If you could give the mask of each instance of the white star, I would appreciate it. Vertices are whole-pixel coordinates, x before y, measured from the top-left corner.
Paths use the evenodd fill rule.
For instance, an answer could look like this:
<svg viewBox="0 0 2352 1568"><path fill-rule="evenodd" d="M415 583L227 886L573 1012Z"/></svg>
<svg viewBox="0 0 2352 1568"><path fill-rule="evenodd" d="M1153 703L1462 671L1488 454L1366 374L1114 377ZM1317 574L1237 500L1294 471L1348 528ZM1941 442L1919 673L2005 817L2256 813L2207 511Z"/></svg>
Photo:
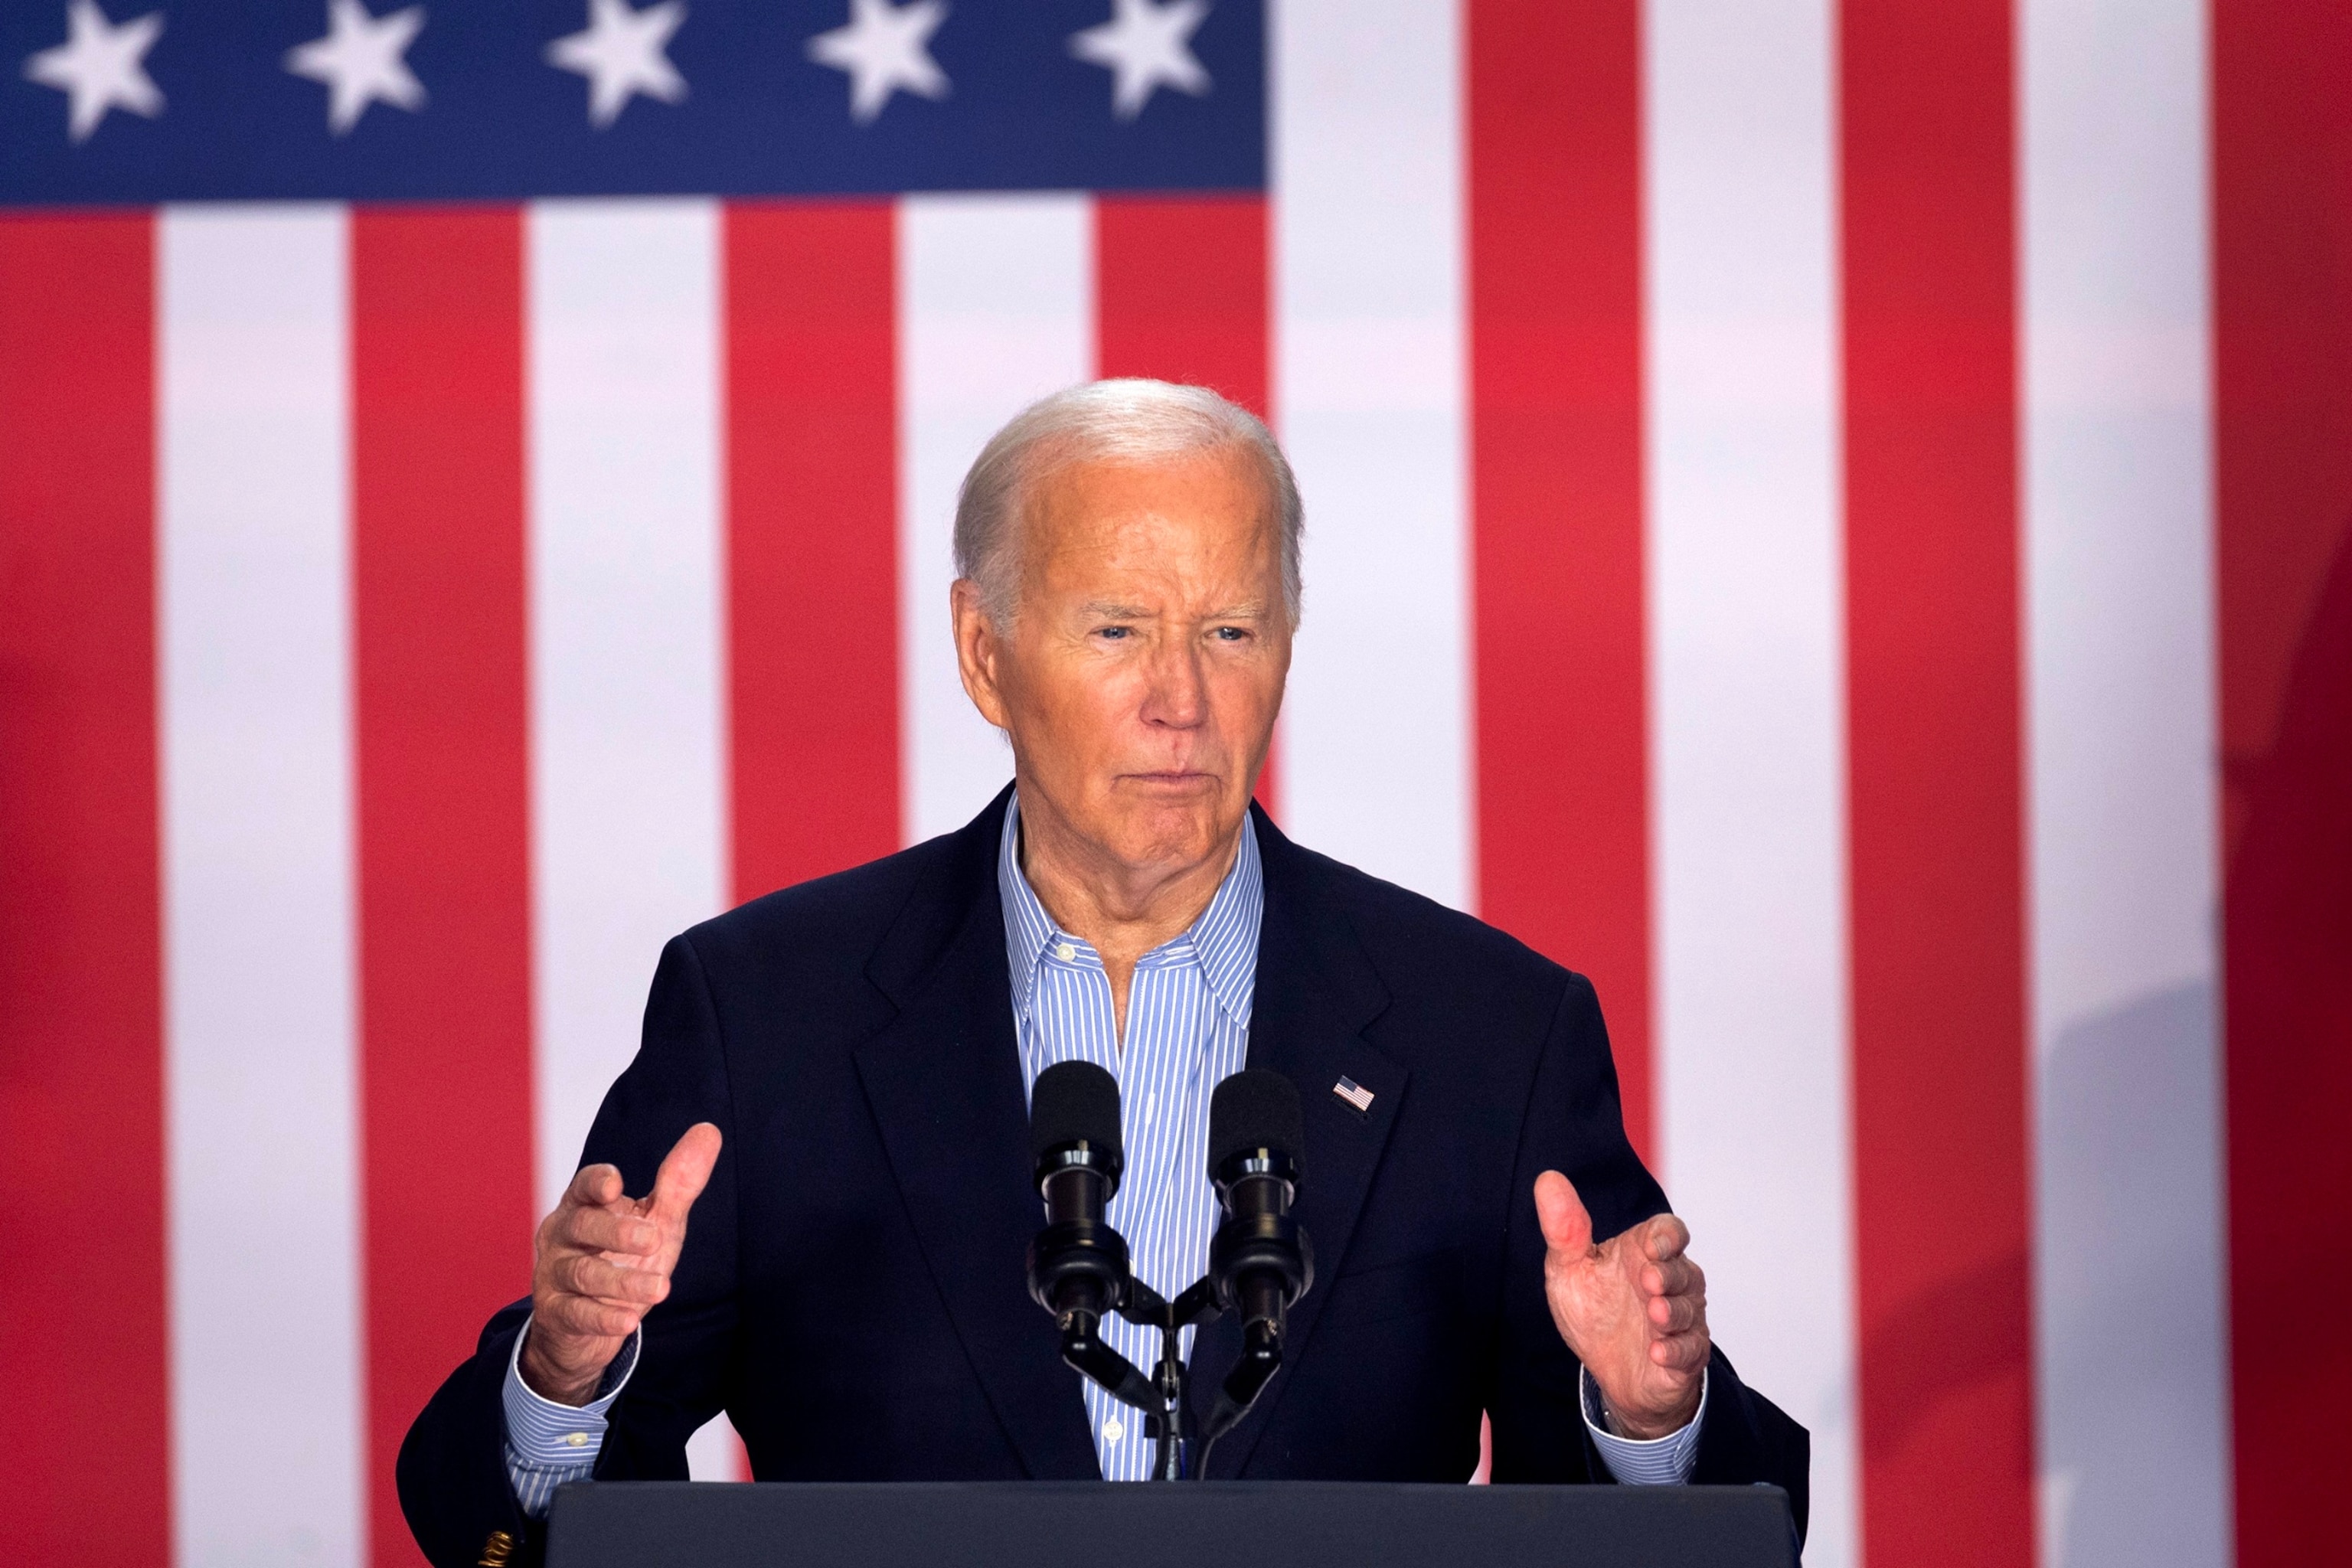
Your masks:
<svg viewBox="0 0 2352 1568"><path fill-rule="evenodd" d="M324 83L330 89L329 125L335 135L347 133L373 102L380 101L412 111L421 109L427 96L424 88L404 61L404 51L425 23L425 8L415 5L377 19L360 0L328 0L328 35L289 50L283 59L286 70Z"/></svg>
<svg viewBox="0 0 2352 1568"><path fill-rule="evenodd" d="M686 98L688 85L666 55L666 46L686 18L684 0L670 0L634 12L625 0L589 0L587 28L550 43L544 55L550 65L579 74L590 80L589 121L600 129L612 124L635 93L675 104Z"/></svg>
<svg viewBox="0 0 2352 1568"><path fill-rule="evenodd" d="M26 79L69 94L69 137L78 143L92 134L110 110L119 108L151 119L161 113L165 98L144 69L142 59L163 31L165 18L157 11L115 27L92 0L71 0L67 8L68 37L65 43L26 58L23 73Z"/></svg>
<svg viewBox="0 0 2352 1568"><path fill-rule="evenodd" d="M1174 0L1162 7L1148 0L1115 0L1112 20L1070 36L1069 49L1075 57L1108 68L1115 73L1113 112L1121 120L1135 120L1158 88L1164 85L1198 97L1210 91L1213 80L1190 48L1189 40L1209 13L1208 0Z"/></svg>
<svg viewBox="0 0 2352 1568"><path fill-rule="evenodd" d="M949 95L950 81L929 52L928 42L949 14L945 0L921 0L897 9L887 0L851 0L851 20L844 26L810 37L806 47L809 58L849 74L852 79L851 112L858 123L871 122L881 111L896 90L903 90L936 100Z"/></svg>

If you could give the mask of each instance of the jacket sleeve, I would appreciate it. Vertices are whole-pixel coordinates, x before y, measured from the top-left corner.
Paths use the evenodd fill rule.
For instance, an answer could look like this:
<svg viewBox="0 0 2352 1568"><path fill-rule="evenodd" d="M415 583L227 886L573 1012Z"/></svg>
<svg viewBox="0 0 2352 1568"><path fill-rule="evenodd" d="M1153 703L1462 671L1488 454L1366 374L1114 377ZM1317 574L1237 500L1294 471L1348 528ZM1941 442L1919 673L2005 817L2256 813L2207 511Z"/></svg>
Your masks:
<svg viewBox="0 0 2352 1568"><path fill-rule="evenodd" d="M606 1095L581 1162L614 1163L633 1196L649 1192L661 1160L688 1127L704 1120L718 1125L725 1142L709 1184L694 1207L668 1298L646 1315L640 1361L608 1415L608 1428L594 1473L597 1479L686 1479L686 1441L725 1405L736 1320L738 1135L718 1018L704 972L689 938L681 936L664 950L648 1000L640 1052ZM503 1381L509 1355L530 1310L528 1300L505 1308L490 1320L472 1357L453 1372L412 1426L400 1453L396 1476L404 1512L424 1554L437 1568L469 1568L482 1559L495 1533L508 1537L507 1551L487 1552L520 1565L536 1562L544 1549L543 1525L525 1518L514 1497L504 1461Z"/></svg>
<svg viewBox="0 0 2352 1568"><path fill-rule="evenodd" d="M1570 974L1537 1066L1516 1159L1506 1233L1501 1326L1489 1411L1492 1426L1492 1478L1497 1483L1611 1481L1583 1422L1578 1387L1579 1365L1551 1320L1542 1279L1546 1250L1533 1201L1534 1180L1545 1170L1559 1170L1573 1183L1592 1217L1596 1238L1605 1239L1668 1208L1664 1193L1635 1154L1624 1132L1618 1084L1598 1001L1588 980ZM1808 1441L1804 1429L1744 1384L1718 1349L1709 1363L1709 1396L1691 1481L1696 1484L1774 1484L1789 1491L1800 1534L1805 1521Z"/></svg>

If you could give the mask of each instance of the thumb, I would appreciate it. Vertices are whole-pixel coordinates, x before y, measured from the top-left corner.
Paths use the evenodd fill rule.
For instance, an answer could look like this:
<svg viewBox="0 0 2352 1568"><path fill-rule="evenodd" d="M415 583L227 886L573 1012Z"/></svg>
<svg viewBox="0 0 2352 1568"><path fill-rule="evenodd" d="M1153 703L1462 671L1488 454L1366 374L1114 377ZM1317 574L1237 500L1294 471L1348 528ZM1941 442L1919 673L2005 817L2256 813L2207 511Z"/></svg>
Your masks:
<svg viewBox="0 0 2352 1568"><path fill-rule="evenodd" d="M664 1160L646 1207L648 1216L664 1225L683 1223L689 1209L706 1187L721 1148L722 1137L716 1125L700 1121L688 1129Z"/></svg>
<svg viewBox="0 0 2352 1568"><path fill-rule="evenodd" d="M1536 1180L1534 1194L1539 1224L1549 1248L1580 1258L1591 1251L1592 1244L1592 1222L1571 1182L1558 1171L1546 1171Z"/></svg>

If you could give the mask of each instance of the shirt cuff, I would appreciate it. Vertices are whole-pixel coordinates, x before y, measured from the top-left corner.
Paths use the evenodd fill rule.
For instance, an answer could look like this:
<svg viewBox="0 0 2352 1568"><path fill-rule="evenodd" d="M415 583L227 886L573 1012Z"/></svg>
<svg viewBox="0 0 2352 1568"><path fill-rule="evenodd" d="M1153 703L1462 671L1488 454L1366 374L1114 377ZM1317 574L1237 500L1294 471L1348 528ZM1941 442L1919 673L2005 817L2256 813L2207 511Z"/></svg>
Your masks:
<svg viewBox="0 0 2352 1568"><path fill-rule="evenodd" d="M509 1461L536 1468L568 1468L593 1467L607 1427L607 1413L623 1390L636 1363L642 1342L642 1327L633 1335L600 1379L595 1397L586 1405L573 1406L547 1400L530 1388L520 1373L519 1357L529 1329L528 1321L515 1342L502 1391Z"/></svg>
<svg viewBox="0 0 2352 1568"><path fill-rule="evenodd" d="M1680 1485L1687 1482L1696 1462L1698 1438L1705 1417L1706 1403L1706 1373L1702 1371L1701 1399L1692 1419L1682 1428L1656 1439L1640 1440L1621 1436L1608 1430L1605 1407L1590 1372L1580 1367L1580 1403L1586 1425L1610 1472L1619 1483L1628 1485Z"/></svg>

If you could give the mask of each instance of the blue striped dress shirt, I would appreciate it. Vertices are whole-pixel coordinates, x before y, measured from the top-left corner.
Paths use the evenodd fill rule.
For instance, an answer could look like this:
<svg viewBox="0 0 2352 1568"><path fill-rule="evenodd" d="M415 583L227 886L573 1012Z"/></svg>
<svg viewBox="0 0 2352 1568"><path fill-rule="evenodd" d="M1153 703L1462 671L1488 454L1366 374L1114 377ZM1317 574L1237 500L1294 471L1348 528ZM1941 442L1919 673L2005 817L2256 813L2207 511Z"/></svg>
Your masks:
<svg viewBox="0 0 2352 1568"><path fill-rule="evenodd" d="M1254 830L1243 832L1234 865L1192 929L1139 958L1131 983L1124 1045L1118 1037L1108 974L1094 947L1059 930L1019 868L1017 798L1007 812L998 866L1016 1025L1025 1080L1061 1061L1085 1060L1107 1069L1119 1081L1127 1168L1108 1218L1129 1243L1135 1275L1170 1299L1204 1273L1219 1206L1206 1172L1209 1104L1215 1085L1245 1066L1264 887ZM1083 1393L1103 1476L1115 1481L1150 1479L1154 1448L1140 1415L1087 1381ZM1159 1332L1115 1319L1104 1324L1104 1340L1141 1368L1157 1363ZM1181 1348L1189 1358L1192 1331L1187 1329Z"/></svg>
<svg viewBox="0 0 2352 1568"><path fill-rule="evenodd" d="M1171 1299L1204 1272L1219 1208L1206 1170L1209 1104L1215 1085L1245 1065L1265 891L1255 827L1242 833L1234 863L1192 928L1139 958L1130 986L1125 1042L1119 1038L1108 973L1092 945L1058 927L1020 869L1018 796L1007 809L997 865L1013 1002L1025 1087L1047 1067L1067 1060L1093 1061L1119 1081L1127 1169L1108 1217L1129 1244L1135 1274ZM504 1387L508 1469L526 1513L543 1516L556 1485L589 1477L601 1447L608 1412L635 1367L637 1342L633 1340L588 1405L574 1407L548 1402L526 1387L512 1359ZM1687 1479L1695 1458L1700 1419L1664 1438L1638 1443L1607 1432L1589 1373L1583 1381L1585 1419L1612 1475L1627 1484L1669 1484ZM1143 1480L1150 1475L1154 1447L1138 1413L1087 1382L1082 1393L1103 1476L1110 1480ZM1158 1332L1112 1319L1104 1338L1137 1365L1149 1369L1159 1358Z"/></svg>

